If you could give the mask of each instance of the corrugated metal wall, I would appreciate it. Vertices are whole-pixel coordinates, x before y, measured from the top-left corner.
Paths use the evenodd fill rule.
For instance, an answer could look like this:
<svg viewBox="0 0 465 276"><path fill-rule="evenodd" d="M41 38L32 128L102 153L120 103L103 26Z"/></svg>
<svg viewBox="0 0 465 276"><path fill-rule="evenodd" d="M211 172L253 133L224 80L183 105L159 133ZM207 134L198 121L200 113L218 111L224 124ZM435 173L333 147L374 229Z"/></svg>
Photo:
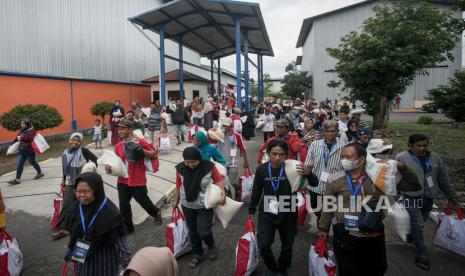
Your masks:
<svg viewBox="0 0 465 276"><path fill-rule="evenodd" d="M335 73L324 72L335 67L336 61L327 54L326 49L336 47L340 44L340 38L352 31L360 31L360 26L362 26L364 20L374 15L372 8L376 3L368 3L356 7L320 18L314 20L312 28L302 49L302 70L306 70L311 72L313 76L313 97L320 100L325 98L334 99L338 98L339 89L329 88L327 85L328 81L337 79ZM405 94L403 94L401 105L404 107L413 107L415 100L424 100L427 95L428 90L436 87L441 84L448 84L448 78L453 76L454 71L461 68L462 56L461 42L455 50L455 61L441 64L449 66L428 69L429 75L427 76L418 75L415 80L413 85L408 88ZM439 5L440 8L445 9L450 6L444 5Z"/></svg>
<svg viewBox="0 0 465 276"><path fill-rule="evenodd" d="M158 6L163 2L160 0L0 0L0 70L43 74L73 76L77 77L121 81L139 81L158 74L159 70L159 57L158 50L143 37L131 24L127 19ZM184 54L184 59L196 64L200 64L200 57L192 51L185 49ZM166 53L177 57L178 45L166 40ZM177 69L177 63L167 60L167 71ZM158 43L158 36L148 31L147 33ZM186 65L186 69L197 72L192 68Z"/></svg>

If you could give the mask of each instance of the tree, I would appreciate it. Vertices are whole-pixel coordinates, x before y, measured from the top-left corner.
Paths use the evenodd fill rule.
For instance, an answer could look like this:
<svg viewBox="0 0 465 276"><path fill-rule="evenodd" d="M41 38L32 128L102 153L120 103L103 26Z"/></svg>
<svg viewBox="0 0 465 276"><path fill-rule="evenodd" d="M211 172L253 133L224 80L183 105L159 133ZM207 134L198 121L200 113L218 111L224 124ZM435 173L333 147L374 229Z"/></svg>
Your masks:
<svg viewBox="0 0 465 276"><path fill-rule="evenodd" d="M397 0L373 8L376 16L365 20L361 33L352 32L342 38L339 47L326 49L330 56L336 58L337 62L333 71L337 73L339 81L333 80L327 84L331 87L341 86L343 90L349 92L350 96L365 103L369 114L373 116L375 129L386 128L389 120L389 105L396 95L404 93L407 87L412 84L416 74L428 74L425 68L434 67L439 63L449 60L454 60L453 51L460 39L459 26L459 19L453 17L449 11L441 11L425 1L405 0Z"/></svg>
<svg viewBox="0 0 465 276"><path fill-rule="evenodd" d="M268 96L271 92L272 94L271 86L272 88L272 81L269 73L264 73L263 76L263 94L264 96Z"/></svg>
<svg viewBox="0 0 465 276"><path fill-rule="evenodd" d="M25 118L29 118L32 122L32 124L36 130L40 130L52 128L59 126L63 122L63 118L57 109L42 104L38 105L33 105L30 104L26 105L20 105L16 106L9 111L3 114L0 118L0 124L6 129L12 131L16 131L20 129L20 121Z"/></svg>
<svg viewBox="0 0 465 276"><path fill-rule="evenodd" d="M283 83L282 90L283 93L291 98L300 98L308 92L312 87L312 76L308 75L308 71L301 71L297 69L296 62L294 61L288 64L285 69L286 73L282 82Z"/></svg>
<svg viewBox="0 0 465 276"><path fill-rule="evenodd" d="M461 122L465 121L465 71L457 70L454 75L454 78L450 78L450 82L448 86L447 85L443 85L435 89L429 90L429 97L438 108L443 109L444 113L450 118L456 121Z"/></svg>
<svg viewBox="0 0 465 276"><path fill-rule="evenodd" d="M95 116L101 116L102 118L102 123L105 123L105 116L110 113L113 107L113 103L107 102L99 102L101 103L97 103L91 107L91 114Z"/></svg>

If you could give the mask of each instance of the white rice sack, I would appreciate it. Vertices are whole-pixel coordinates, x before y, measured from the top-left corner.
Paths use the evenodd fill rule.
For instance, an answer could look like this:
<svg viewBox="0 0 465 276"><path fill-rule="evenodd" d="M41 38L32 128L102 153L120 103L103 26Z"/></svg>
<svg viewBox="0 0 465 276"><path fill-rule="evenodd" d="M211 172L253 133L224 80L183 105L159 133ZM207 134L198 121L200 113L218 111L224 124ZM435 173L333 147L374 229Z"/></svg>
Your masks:
<svg viewBox="0 0 465 276"><path fill-rule="evenodd" d="M229 223L234 216L235 216L242 206L244 202L238 202L233 200L228 197L226 197L226 202L224 205L220 205L216 208L216 212L220 221L222 222L223 228L226 228Z"/></svg>
<svg viewBox="0 0 465 276"><path fill-rule="evenodd" d="M15 154L19 152L19 146L20 142L18 142L20 141L16 142L9 146L8 151L7 149L6 155L8 155Z"/></svg>
<svg viewBox="0 0 465 276"><path fill-rule="evenodd" d="M410 219L409 214L406 209L403 205L397 202L395 202L392 206L392 214L394 218L396 226L397 233L401 239L405 242L407 241L407 236L410 232Z"/></svg>
<svg viewBox="0 0 465 276"><path fill-rule="evenodd" d="M145 139L144 134L143 134L141 129L135 129L137 130L133 130L133 135L138 138Z"/></svg>
<svg viewBox="0 0 465 276"><path fill-rule="evenodd" d="M97 169L96 164L94 162L90 161L88 162L82 167L81 174L84 173L88 172L92 172L96 173Z"/></svg>
<svg viewBox="0 0 465 276"><path fill-rule="evenodd" d="M205 207L206 209L210 209L215 207L220 204L221 198L221 190L216 184L210 183L212 184L209 184L206 190L205 197Z"/></svg>
<svg viewBox="0 0 465 276"><path fill-rule="evenodd" d="M97 160L98 165L104 167L105 165L109 165L112 169L112 173L109 174L111 175L126 178L128 178L127 166L126 165L121 159L121 158L117 156L115 152L109 150L105 150L101 157Z"/></svg>
<svg viewBox="0 0 465 276"><path fill-rule="evenodd" d="M292 190L292 192L294 192L303 187L308 185L308 180L306 177L302 176L297 173L297 165L302 163L301 161L289 159L285 161L285 172L291 186Z"/></svg>
<svg viewBox="0 0 465 276"><path fill-rule="evenodd" d="M211 160L215 165L221 176L226 177L227 175L227 171L226 167L219 163L215 161Z"/></svg>
<svg viewBox="0 0 465 276"><path fill-rule="evenodd" d="M146 117L150 117L151 109L150 107L145 107L147 108L142 108L141 110Z"/></svg>
<svg viewBox="0 0 465 276"><path fill-rule="evenodd" d="M166 125L171 126L172 124L172 119L171 114L169 114L165 112L163 112L162 114L161 112L161 117L165 119L166 123Z"/></svg>

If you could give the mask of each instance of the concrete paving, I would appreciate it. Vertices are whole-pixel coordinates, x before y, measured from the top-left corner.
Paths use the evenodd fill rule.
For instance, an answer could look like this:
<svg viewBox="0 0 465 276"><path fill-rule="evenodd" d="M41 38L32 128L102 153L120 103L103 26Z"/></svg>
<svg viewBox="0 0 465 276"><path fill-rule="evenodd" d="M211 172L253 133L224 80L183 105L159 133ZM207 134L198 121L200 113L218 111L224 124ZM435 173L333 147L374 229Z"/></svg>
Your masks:
<svg viewBox="0 0 465 276"><path fill-rule="evenodd" d="M67 238L51 242L50 237L49 217L53 195L45 195L7 199L7 230L18 238L24 257L23 275L60 275L62 268ZM402 242L397 236L392 218L388 218L385 222L386 228L386 241L388 264L388 270L386 274L390 276L429 275L440 275L455 276L464 275L465 267L465 258L432 245L432 241L437 225L429 220L426 224L425 231L425 238L431 261L432 267L430 271L426 272L416 267L413 261L415 256L415 249L413 245ZM213 227L214 236L219 252L219 259L215 261L205 260L194 270L187 269L190 254L178 258L179 275L197 275L201 276L234 275L235 249L237 242L243 231L244 224L247 218L247 205L246 203L225 230L218 222ZM159 191L165 187L175 187L170 181L174 181L174 164L181 160L181 149L190 145L186 143L179 147L175 147L172 151L160 154L160 171L156 173L154 177L150 176L150 196L154 201L170 192L167 190ZM315 219L309 215L306 225L299 228L294 246L292 267L289 271L289 275L299 276L308 274L308 251L311 243L316 241ZM166 246L165 231L165 226L154 227L153 221L148 219L136 226L136 232L128 237L128 242L133 253L145 246ZM59 183L54 179L37 181L26 181L15 187L7 187L5 183L0 183L5 196L28 194L43 192L54 192ZM250 142L246 142L250 163L254 171L256 166L255 161L262 139L261 135ZM105 190L113 201L117 204L116 190L106 184ZM133 201L132 207L138 218L143 219L144 215L138 204ZM168 204L164 212L164 226L169 222L170 208ZM280 240L277 234L273 248L275 254L279 254ZM48 161L42 164L52 169L52 161ZM111 185L115 185L114 179L105 177ZM263 270L263 262L260 258L259 265L259 271ZM33 175L29 168L30 179ZM161 181L167 181L171 186Z"/></svg>
<svg viewBox="0 0 465 276"><path fill-rule="evenodd" d="M51 215L54 193L59 191L62 176L61 157L55 157L39 163L45 175L42 179L32 180L36 173L34 169L29 166L25 167L21 184L13 186L8 185L6 182L15 177L15 172L8 173L0 177L0 187L5 198L5 203L9 211L22 211L32 215L46 217ZM173 164L181 161L180 152L189 144L184 144L180 146L175 146L176 142L174 137L171 137L172 141L173 150L160 152L159 157L159 171L155 174L151 173L147 173L147 184L149 196L156 205L160 206L167 197L173 190L175 186L175 170ZM103 167L98 167L98 173L102 175L105 185L105 191L107 196L118 206L117 177L106 174ZM132 208L133 214L133 219L135 224L141 224L149 215L133 200ZM108 150L112 150L112 146L105 139L103 145L103 150L95 150L92 144L87 147L98 157L102 155L104 150Z"/></svg>

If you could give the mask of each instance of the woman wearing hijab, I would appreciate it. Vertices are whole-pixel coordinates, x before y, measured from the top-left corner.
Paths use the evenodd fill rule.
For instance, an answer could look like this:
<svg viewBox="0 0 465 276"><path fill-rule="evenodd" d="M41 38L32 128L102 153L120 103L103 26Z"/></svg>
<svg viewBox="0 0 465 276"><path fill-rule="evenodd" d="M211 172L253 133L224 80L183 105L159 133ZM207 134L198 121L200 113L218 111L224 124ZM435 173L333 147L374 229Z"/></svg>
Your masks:
<svg viewBox="0 0 465 276"><path fill-rule="evenodd" d="M341 143L346 144L347 144L358 141L359 140L358 121L354 120L349 120L347 124L348 130L341 135L340 139Z"/></svg>
<svg viewBox="0 0 465 276"><path fill-rule="evenodd" d="M116 100L112 109L110 113L110 125L111 135L110 140L112 145L115 145L119 140L117 125L118 121L122 119L125 115L124 109L120 106L120 101Z"/></svg>
<svg viewBox="0 0 465 276"><path fill-rule="evenodd" d="M192 269L196 267L203 259L202 239L208 247L208 255L209 259L214 260L217 258L217 254L214 240L212 230L213 209L205 209L205 195L207 187L213 183L219 186L221 191L221 204L223 205L226 200L222 177L212 162L201 158L200 151L195 147L188 147L183 152L183 161L176 166L176 194L173 203L173 208L177 208L180 202L185 218L187 227L189 231L189 237L192 247L192 257L187 266Z"/></svg>
<svg viewBox="0 0 465 276"><path fill-rule="evenodd" d="M74 261L77 265L76 276L117 276L129 263L131 256L126 239L126 230L124 225L124 221L117 208L105 195L102 177L96 173L89 172L81 174L77 179L75 188L77 200L69 209L66 229L70 232L70 240L68 244L69 250L65 256L65 261Z"/></svg>
<svg viewBox="0 0 465 276"><path fill-rule="evenodd" d="M204 117L204 128L207 130L213 128L213 108L212 101L213 103L213 98L209 97L206 102L203 109Z"/></svg>
<svg viewBox="0 0 465 276"><path fill-rule="evenodd" d="M177 263L175 258L169 248L165 247L160 248L154 247L146 247L139 250L134 256L128 266L123 275L128 276L176 276L178 271Z"/></svg>
<svg viewBox="0 0 465 276"><path fill-rule="evenodd" d="M84 164L90 161L97 165L97 158L90 150L81 147L83 140L83 135L77 131L70 136L68 149L65 150L62 156L62 168L63 176L61 184L64 190L62 205L62 210L56 228L56 232L52 234L52 238L60 238L68 235L70 233L66 230L62 228L66 224L64 220L66 211L76 200L74 187L76 179L80 174Z"/></svg>
<svg viewBox="0 0 465 276"><path fill-rule="evenodd" d="M255 137L255 131L254 133L255 127L254 117L253 114L255 113L255 109L252 109L247 112L246 111L242 112L241 117L246 116L247 118L245 123L243 123L242 134L245 140L250 141L250 138Z"/></svg>
<svg viewBox="0 0 465 276"><path fill-rule="evenodd" d="M201 132L196 132L193 136L193 142L200 152L201 158L205 160L210 160L212 159L226 167L227 163L223 156L221 154L216 147L210 144L207 137L206 137L205 133Z"/></svg>
<svg viewBox="0 0 465 276"><path fill-rule="evenodd" d="M32 127L32 123L30 119L26 118L20 121L20 129L13 143L19 142L19 151L17 165L16 178L7 182L11 185L15 185L20 184L20 181L26 159L29 161L30 165L37 171L37 175L33 179L38 179L44 176L39 165L35 160L36 155L31 145L37 133L35 129Z"/></svg>

